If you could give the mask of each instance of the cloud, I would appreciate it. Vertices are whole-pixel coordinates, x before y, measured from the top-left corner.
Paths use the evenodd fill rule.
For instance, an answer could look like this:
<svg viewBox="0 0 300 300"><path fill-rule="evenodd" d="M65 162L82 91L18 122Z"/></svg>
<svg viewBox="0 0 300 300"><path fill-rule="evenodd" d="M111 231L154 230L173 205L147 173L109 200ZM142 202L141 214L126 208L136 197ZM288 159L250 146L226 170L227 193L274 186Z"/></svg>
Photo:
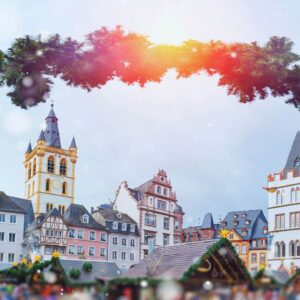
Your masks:
<svg viewBox="0 0 300 300"><path fill-rule="evenodd" d="M3 127L7 132L8 133L14 135L21 135L28 132L30 129L32 125L32 124L31 120L26 111L12 111L3 117Z"/></svg>

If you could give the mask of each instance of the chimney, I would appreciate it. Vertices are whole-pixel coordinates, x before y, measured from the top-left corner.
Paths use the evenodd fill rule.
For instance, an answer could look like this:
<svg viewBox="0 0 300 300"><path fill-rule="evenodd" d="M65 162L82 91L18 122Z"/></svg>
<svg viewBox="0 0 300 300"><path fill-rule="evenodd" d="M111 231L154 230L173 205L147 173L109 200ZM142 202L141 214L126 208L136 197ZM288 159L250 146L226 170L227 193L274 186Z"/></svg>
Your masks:
<svg viewBox="0 0 300 300"><path fill-rule="evenodd" d="M94 207L91 207L90 211L91 213L91 215L94 211Z"/></svg>

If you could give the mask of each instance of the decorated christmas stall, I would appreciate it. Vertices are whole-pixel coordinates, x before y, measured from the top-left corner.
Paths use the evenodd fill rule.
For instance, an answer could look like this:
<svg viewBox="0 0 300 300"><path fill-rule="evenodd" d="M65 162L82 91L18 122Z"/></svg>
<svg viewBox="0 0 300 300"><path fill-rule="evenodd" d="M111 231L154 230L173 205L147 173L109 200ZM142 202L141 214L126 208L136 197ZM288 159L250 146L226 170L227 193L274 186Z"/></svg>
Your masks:
<svg viewBox="0 0 300 300"><path fill-rule="evenodd" d="M285 289L287 294L294 295L300 295L300 269L298 269L287 281L284 286Z"/></svg>
<svg viewBox="0 0 300 300"><path fill-rule="evenodd" d="M121 296L125 296L129 299L144 299L153 297L163 291L161 290L172 291L179 297L184 293L190 293L194 295L207 294L213 291L218 291L226 296L230 294L232 286L245 287L252 285L252 280L248 272L243 263L236 253L230 242L225 237L218 240L214 239L184 244L178 244L157 248L144 259L119 278L110 281L108 288L109 299L115 299Z"/></svg>
<svg viewBox="0 0 300 300"><path fill-rule="evenodd" d="M270 270L265 268L261 268L260 270L255 273L253 277L254 285L257 290L276 290L278 291L284 287L286 283L290 276L289 275L286 271L274 270Z"/></svg>
<svg viewBox="0 0 300 300"><path fill-rule="evenodd" d="M24 258L19 262L14 262L11 267L0 271L0 285L7 287L12 291L21 286L25 286L29 293L33 295L41 295L45 297L52 295L62 295L77 291L88 291L99 294L106 282L121 275L121 271L115 263L107 262L91 262L83 260L61 260L59 252L53 252L51 260L41 261L41 256L37 255L34 260L34 262L29 262Z"/></svg>

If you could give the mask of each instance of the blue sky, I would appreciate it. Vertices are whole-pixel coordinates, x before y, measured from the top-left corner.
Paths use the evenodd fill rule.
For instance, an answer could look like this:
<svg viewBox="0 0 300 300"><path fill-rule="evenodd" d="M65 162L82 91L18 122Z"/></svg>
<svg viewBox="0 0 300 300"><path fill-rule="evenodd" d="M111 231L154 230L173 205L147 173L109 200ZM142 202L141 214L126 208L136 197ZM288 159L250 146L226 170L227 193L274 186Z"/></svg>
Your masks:
<svg viewBox="0 0 300 300"><path fill-rule="evenodd" d="M88 93L80 89L68 87L60 80L56 80L51 94L59 121L62 144L67 147L75 134L79 153L76 184L76 202L85 204L88 208L114 198L116 189L121 181L126 180L132 188L151 178L158 169L162 168L167 171L178 197L179 202L184 208L186 225L197 225L207 211L211 211L216 218L232 210L267 208L267 194L262 188L266 183L266 178L269 173L280 171L284 165L295 134L300 127L300 113L291 106L284 104L284 98L271 98L245 105L239 103L236 97L226 95L226 90L217 86L217 78L208 78L205 74L187 79L176 80L176 76L171 70L160 84L148 84L144 89L137 86L127 86L117 80L111 82L101 89ZM206 41L213 39L228 42L238 41L243 42L257 41L263 44L271 35L287 36L295 42L295 52L300 53L299 14L300 5L298 1L232 1L228 0L194 1L131 1L127 0L101 1L20 1L3 0L0 6L0 49L6 50L15 38L26 34L46 36L52 32L82 40L84 35L103 26L112 28L120 23L127 31L135 31L146 35L155 42L179 43L183 40L191 38ZM0 158L0 189L11 195L24 196L24 173L23 164L24 154L28 141L36 142L43 121L49 110L49 103L24 111L10 104L10 100L6 96L7 88L0 88L0 135L1 139Z"/></svg>

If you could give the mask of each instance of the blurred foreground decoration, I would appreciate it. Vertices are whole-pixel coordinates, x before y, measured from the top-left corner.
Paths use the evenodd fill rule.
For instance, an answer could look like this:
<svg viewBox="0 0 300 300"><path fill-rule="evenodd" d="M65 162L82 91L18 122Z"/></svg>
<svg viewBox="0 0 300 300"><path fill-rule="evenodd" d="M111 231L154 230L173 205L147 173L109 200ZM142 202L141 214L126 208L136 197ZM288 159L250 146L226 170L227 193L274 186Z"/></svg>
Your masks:
<svg viewBox="0 0 300 300"><path fill-rule="evenodd" d="M269 94L275 97L288 96L286 102L292 104L296 107L300 108L300 66L296 64L300 56L292 52L293 42L285 37L271 37L265 45L261 46L256 43L224 43L220 41L213 41L206 43L193 40L184 41L181 46L165 45L154 45L147 37L134 33L125 33L120 26L111 31L104 27L92 33L87 35L85 42L79 42L71 38L63 39L58 35L54 35L45 40L40 37L31 37L17 38L7 52L0 52L0 85L5 85L10 88L8 95L13 103L25 109L47 100L51 89L51 77L59 77L69 85L82 88L88 91L94 88L100 88L112 79L117 78L128 85L136 83L143 87L147 82L160 82L168 70L175 69L178 78L182 77L186 78L204 71L209 75L219 75L218 85L226 87L228 95L237 95L241 103L251 102L258 98L265 100Z"/></svg>

